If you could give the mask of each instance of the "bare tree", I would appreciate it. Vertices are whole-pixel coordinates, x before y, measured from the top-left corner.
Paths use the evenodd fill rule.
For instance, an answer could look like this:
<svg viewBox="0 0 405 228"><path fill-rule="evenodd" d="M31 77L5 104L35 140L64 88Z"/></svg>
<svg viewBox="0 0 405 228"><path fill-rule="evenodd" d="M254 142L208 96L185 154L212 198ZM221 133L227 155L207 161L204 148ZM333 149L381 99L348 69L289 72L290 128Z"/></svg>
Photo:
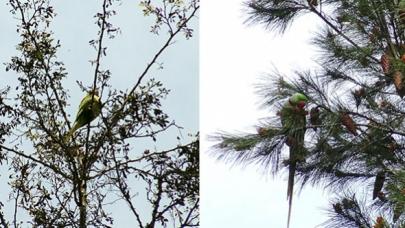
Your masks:
<svg viewBox="0 0 405 228"><path fill-rule="evenodd" d="M181 128L163 111L161 102L170 93L159 80L146 78L149 72L161 55L173 42L176 36L183 35L189 39L194 31L189 25L190 20L196 17L199 7L199 0L180 1L176 0L141 1L141 6L145 15L156 18L151 31L167 38L158 51L154 54L142 73L136 77L131 86L125 92L114 89L110 84L111 72L101 64L107 48L103 42L107 39L112 39L119 33L119 29L109 21L117 13L113 7L118 0L100 0L102 10L94 16L99 30L96 39L90 41L90 45L96 49L96 57L90 62L94 68L94 79L91 85L78 84L83 91L99 90L102 103L101 114L96 120L76 131L71 138L65 135L73 127L66 110L69 95L63 81L68 75L63 63L56 56L61 41L54 39L50 26L56 14L50 0L10 0L11 13L19 22L17 31L22 38L17 47L19 54L12 57L6 68L18 74L18 85L14 90L9 86L0 90L0 161L7 161L13 173L9 178L15 205L13 218L8 220L1 211L4 205L0 204L0 223L5 227L20 227L24 223L17 216L20 210L24 210L31 218L30 222L33 227L112 227L115 215L106 209L111 199L115 197L126 202L138 227L187 227L198 226L199 220L198 132L191 142L161 151L153 150L138 151L135 144L147 137L158 143L160 134L171 128ZM136 203L142 200L150 204L147 208L140 208ZM144 195L140 189L145 189Z"/></svg>

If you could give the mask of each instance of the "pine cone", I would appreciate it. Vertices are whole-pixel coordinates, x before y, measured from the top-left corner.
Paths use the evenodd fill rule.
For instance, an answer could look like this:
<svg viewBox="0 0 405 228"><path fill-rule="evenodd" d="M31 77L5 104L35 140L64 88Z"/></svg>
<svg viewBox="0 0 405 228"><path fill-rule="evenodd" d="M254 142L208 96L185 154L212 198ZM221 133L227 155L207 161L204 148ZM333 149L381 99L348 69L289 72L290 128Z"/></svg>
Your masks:
<svg viewBox="0 0 405 228"><path fill-rule="evenodd" d="M384 226L384 221L383 217L379 216L380 217L377 217L375 225L374 224L373 228L383 228Z"/></svg>
<svg viewBox="0 0 405 228"><path fill-rule="evenodd" d="M264 137L267 135L268 131L266 128L261 127L257 129L257 132L259 136Z"/></svg>
<svg viewBox="0 0 405 228"><path fill-rule="evenodd" d="M393 75L393 80L396 90L398 94L401 98L405 95L405 88L403 84L403 74L399 71L395 71Z"/></svg>
<svg viewBox="0 0 405 228"><path fill-rule="evenodd" d="M377 196L379 200L384 201L382 202L386 202L387 200L387 199L384 193L380 191L381 192L378 192Z"/></svg>
<svg viewBox="0 0 405 228"><path fill-rule="evenodd" d="M396 88L397 89L401 89L403 88L402 79L403 81L402 74L400 71L395 71L393 75L393 81Z"/></svg>
<svg viewBox="0 0 405 228"><path fill-rule="evenodd" d="M351 118L349 114L345 113L341 113L340 117L341 119L342 124L344 125L349 132L356 136L357 136L357 127L355 123L352 118Z"/></svg>
<svg viewBox="0 0 405 228"><path fill-rule="evenodd" d="M390 61L389 57L385 52L381 57L380 63L384 74L388 74L390 70Z"/></svg>
<svg viewBox="0 0 405 228"><path fill-rule="evenodd" d="M308 0L308 4L313 7L318 6L318 1L316 0Z"/></svg>

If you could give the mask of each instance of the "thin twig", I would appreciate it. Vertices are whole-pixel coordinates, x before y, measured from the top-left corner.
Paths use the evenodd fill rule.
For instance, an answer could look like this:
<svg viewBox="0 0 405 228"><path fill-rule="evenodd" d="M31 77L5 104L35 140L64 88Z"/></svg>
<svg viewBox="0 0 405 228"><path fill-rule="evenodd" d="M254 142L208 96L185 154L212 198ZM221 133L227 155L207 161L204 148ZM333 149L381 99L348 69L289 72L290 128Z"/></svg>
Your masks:
<svg viewBox="0 0 405 228"><path fill-rule="evenodd" d="M32 161L40 164L52 170L56 173L60 175L68 180L71 180L71 177L60 170L57 166L49 164L46 163L40 160L29 155L24 154L24 153L11 148L5 147L4 145L0 145L0 148L4 149L8 151L16 154L23 157L28 159Z"/></svg>
<svg viewBox="0 0 405 228"><path fill-rule="evenodd" d="M170 36L166 42L153 58L149 63L143 72L138 79L138 80L135 85L131 90L129 93L130 94L131 94L137 89L140 84L142 80L146 75L153 64L155 64L155 63L158 58L162 53L170 44L173 39L186 25L192 17L194 17L195 14L199 8L199 6L196 6L193 11L185 21L180 25L179 25L177 30L173 33ZM128 97L123 103L122 107L124 107L127 101L128 101Z"/></svg>
<svg viewBox="0 0 405 228"><path fill-rule="evenodd" d="M181 224L180 228L183 228L187 226L191 226L191 224L188 224L195 218L191 218L191 216L194 211L194 210L198 209L199 203L199 199L197 199L194 206L191 208L186 218L182 224Z"/></svg>
<svg viewBox="0 0 405 228"><path fill-rule="evenodd" d="M20 191L17 187L17 196L15 198L14 204L15 203L14 207L13 222L15 228L18 228L17 224L17 220L18 206L18 200L20 192Z"/></svg>
<svg viewBox="0 0 405 228"><path fill-rule="evenodd" d="M116 176L117 174L117 179L116 181L118 185L118 187L123 197L129 206L132 212L135 216L137 221L140 228L144 228L144 226L140 218L140 216L132 202L131 199L129 191L121 182L122 180L119 167L121 166L116 164L119 164L118 163L114 152L113 157L114 162L116 165L115 166Z"/></svg>
<svg viewBox="0 0 405 228"><path fill-rule="evenodd" d="M0 210L0 223L4 228L8 228L9 227L4 217L4 215Z"/></svg>

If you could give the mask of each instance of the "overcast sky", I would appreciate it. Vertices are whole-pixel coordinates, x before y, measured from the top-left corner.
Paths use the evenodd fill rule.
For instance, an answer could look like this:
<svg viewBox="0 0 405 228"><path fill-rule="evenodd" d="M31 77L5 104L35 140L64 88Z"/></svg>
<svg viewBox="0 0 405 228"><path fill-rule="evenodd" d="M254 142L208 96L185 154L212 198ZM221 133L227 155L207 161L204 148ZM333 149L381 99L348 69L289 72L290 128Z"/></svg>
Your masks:
<svg viewBox="0 0 405 228"><path fill-rule="evenodd" d="M241 0L232 0L210 1L202 1L202 7L200 25L201 30L200 57L200 85L201 92L200 107L201 111L200 126L203 138L201 158L201 223L203 228L286 227L288 204L286 198L287 177L286 172L275 178L262 175L259 167L249 166L244 168L215 161L207 152L212 142L206 141L206 136L219 131L238 132L254 132L259 119L273 115L269 110L260 110L258 106L259 99L254 92L254 85L262 75L277 68L282 73L289 74L294 70L313 69L318 66L315 62L316 49L310 46L311 31L316 31L318 21L313 17L301 17L296 22L284 35L280 36L265 30L263 26L249 26L243 23L246 18ZM328 194L321 189L306 188L298 195L297 190L294 196L291 223L291 228L312 228L324 222L327 218L323 208L327 206Z"/></svg>
<svg viewBox="0 0 405 228"><path fill-rule="evenodd" d="M93 15L101 9L102 1L96 0L87 1L77 0L56 0L52 2L58 15L54 20L52 24L55 39L60 39L62 46L58 53L59 60L64 62L69 74L63 85L70 90L68 113L73 121L80 101L84 95L76 84L76 80L82 81L84 85L88 86L92 85L94 69L88 61L95 58L97 52L87 43L92 39L97 38L97 28ZM114 39L106 41L108 47L107 56L102 62L102 69L110 69L112 73L111 83L114 88L125 90L132 87L141 73L166 40L167 36L163 32L159 37L149 32L154 19L144 17L138 0L130 0L113 4L119 15L112 17L112 23L121 28L122 33ZM162 81L165 87L171 90L170 94L163 102L163 110L183 128L181 141L185 143L191 140L187 133L195 134L198 130L198 96L199 92L198 81L198 21L194 19L190 26L196 30L192 39L186 40L180 36L175 39L176 43L170 47L157 62L165 64L163 70L157 70L157 64L146 78L152 77ZM19 41L19 35L15 32L17 20L9 13L10 7L6 5L6 1L1 1L0 6L0 63L8 62L12 55L16 53L15 48ZM126 204L118 202L111 209L114 219L114 227L126 228L133 227L135 218L130 213ZM176 128L159 138L157 144L142 145L138 144L134 148L134 153L142 153L146 148L155 149L171 148L179 144L175 137L180 133ZM5 213L11 222L14 206L13 201L8 201L9 189L4 185L8 180L6 166L0 166L0 201L5 203ZM14 72L6 72L3 64L0 68L0 89L15 82L17 77ZM27 220L21 213L19 219ZM139 188L132 183L131 188ZM138 200L137 207L142 207Z"/></svg>

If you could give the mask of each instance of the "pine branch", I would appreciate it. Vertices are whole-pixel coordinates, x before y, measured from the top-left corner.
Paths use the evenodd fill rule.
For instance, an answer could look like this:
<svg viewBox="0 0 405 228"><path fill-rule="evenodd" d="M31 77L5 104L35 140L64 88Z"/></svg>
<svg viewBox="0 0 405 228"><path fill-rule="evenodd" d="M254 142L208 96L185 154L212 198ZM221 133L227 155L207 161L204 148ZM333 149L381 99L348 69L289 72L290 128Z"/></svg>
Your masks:
<svg viewBox="0 0 405 228"><path fill-rule="evenodd" d="M341 228L339 227L346 228L356 227L363 228L372 228L370 215L370 211L363 206L366 203L363 201L359 202L355 195L349 191L347 192L343 192L343 194L339 194L339 197L334 199L331 203L332 204L332 208L328 210L329 214L332 216L329 220L322 224L328 227L335 228Z"/></svg>
<svg viewBox="0 0 405 228"><path fill-rule="evenodd" d="M260 22L266 24L266 27L283 33L296 17L305 10L309 8L295 1L285 1L275 0L273 1L252 1L247 3L247 7L253 10L249 12L250 16L249 20L253 22Z"/></svg>
<svg viewBox="0 0 405 228"><path fill-rule="evenodd" d="M249 164L261 164L266 171L270 167L273 173L278 170L281 152L286 139L285 136L281 135L281 129L271 128L263 128L261 133L257 134L240 134L218 133L209 137L209 140L219 142L213 146L212 154L219 160L236 164L246 165Z"/></svg>

